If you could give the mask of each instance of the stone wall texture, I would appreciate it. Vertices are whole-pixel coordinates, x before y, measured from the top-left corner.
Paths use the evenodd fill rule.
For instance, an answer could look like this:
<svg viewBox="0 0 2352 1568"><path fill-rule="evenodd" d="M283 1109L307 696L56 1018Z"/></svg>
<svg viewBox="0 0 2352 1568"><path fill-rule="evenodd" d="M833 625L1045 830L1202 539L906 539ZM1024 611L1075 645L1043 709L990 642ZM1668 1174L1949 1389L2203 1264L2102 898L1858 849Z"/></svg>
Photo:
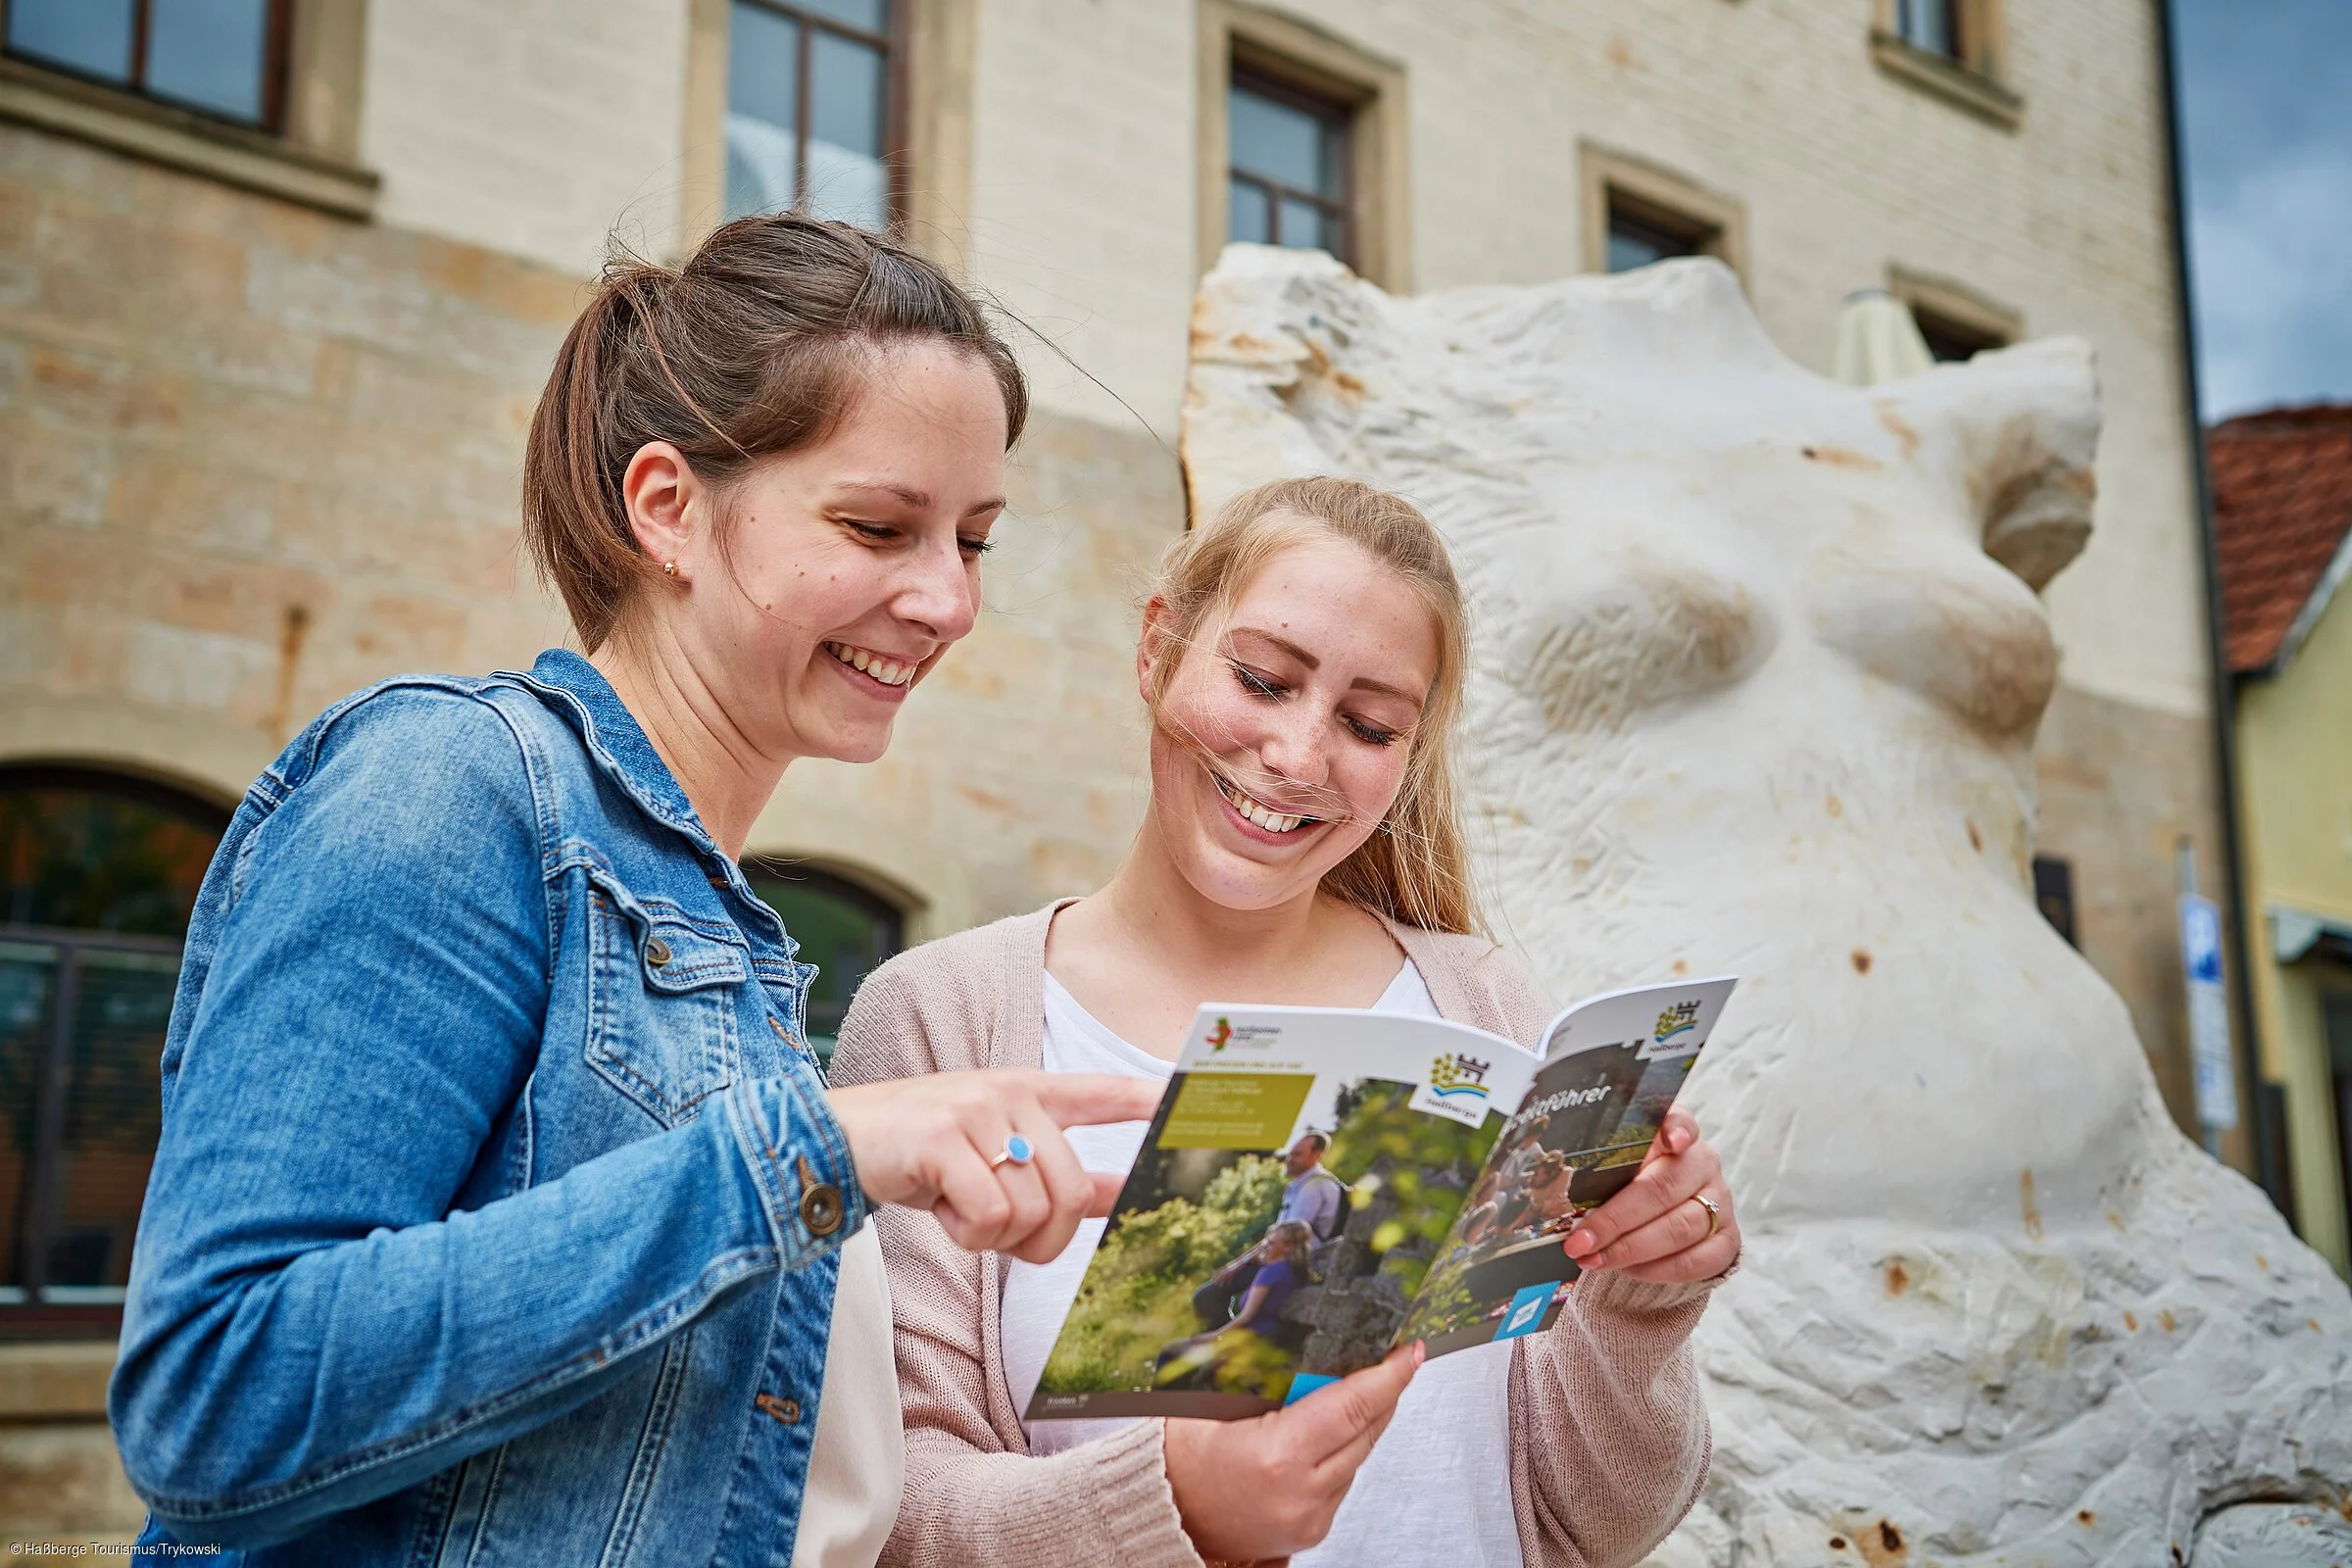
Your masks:
<svg viewBox="0 0 2352 1568"><path fill-rule="evenodd" d="M298 725L336 697L401 668L474 668L522 659L558 630L517 559L515 494L520 436L555 344L581 297L575 281L527 263L400 229L353 224L34 132L0 125L0 755L119 760L232 802Z"/></svg>
<svg viewBox="0 0 2352 1568"><path fill-rule="evenodd" d="M510 666L568 633L516 548L519 441L548 361L611 233L658 256L683 243L688 167L716 129L716 105L690 103L686 50L699 0L378 0L368 8L359 160L383 177L376 221L356 223L0 122L0 758L118 764L226 802L325 703L400 669ZM2193 836L2218 882L2204 716L2204 641L2170 257L2156 45L2144 0L2006 7L2018 129L1979 120L1874 66L1864 0L1285 0L1281 14L1404 70L1410 272L1420 288L1549 280L1584 267L1581 163L1587 145L1648 161L1740 202L1747 218L1746 290L1767 332L1799 363L1825 365L1840 299L1902 269L1949 278L2095 348L2106 389L2097 524L2088 552L2049 591L2063 680L2042 738L2040 847L2074 860L2083 950L2124 992L2177 1117L2187 1112L2170 885L2174 839ZM1092 887L1117 862L1144 802L1131 662L1135 598L1186 513L1173 448L1199 258L1200 0L903 0L971 20L970 169L913 180L969 195L937 242L1019 318L1041 409L1017 464L981 628L913 701L882 764L796 767L753 838L755 851L807 857L897 890L917 935L940 933ZM53 1444L0 1396L0 1534L25 1495L95 1498L72 1528L126 1527L119 1476L67 1487L53 1466L93 1452L95 1406Z"/></svg>

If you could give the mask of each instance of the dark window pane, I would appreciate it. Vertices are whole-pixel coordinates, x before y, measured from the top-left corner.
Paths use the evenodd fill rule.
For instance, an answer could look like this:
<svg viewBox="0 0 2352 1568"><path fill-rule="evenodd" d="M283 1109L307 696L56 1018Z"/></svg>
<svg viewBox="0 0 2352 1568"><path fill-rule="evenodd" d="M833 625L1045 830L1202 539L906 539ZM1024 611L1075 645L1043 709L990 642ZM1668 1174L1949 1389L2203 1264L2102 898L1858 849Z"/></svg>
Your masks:
<svg viewBox="0 0 2352 1568"><path fill-rule="evenodd" d="M828 1057L842 1019L859 981L904 945L903 915L885 900L837 877L801 867L754 861L744 867L755 892L780 915L790 936L800 945L799 959L818 966L808 997L807 1025L811 1045Z"/></svg>
<svg viewBox="0 0 2352 1568"><path fill-rule="evenodd" d="M1662 259L1662 253L1643 237L1628 233L1612 226L1608 241L1607 270L1613 273L1635 270Z"/></svg>
<svg viewBox="0 0 2352 1568"><path fill-rule="evenodd" d="M24 1302L21 1224L35 1144L40 1073L53 1024L51 1009L56 992L57 956L55 949L28 944L0 943L0 1250L1 1303L18 1304Z"/></svg>
<svg viewBox="0 0 2352 1568"><path fill-rule="evenodd" d="M1898 0L1898 31L1905 41L1920 49L1949 57L1957 56L1958 32L1955 16L1956 0Z"/></svg>
<svg viewBox="0 0 2352 1568"><path fill-rule="evenodd" d="M177 956L84 949L78 955L65 1120L53 1190L44 1300L54 1303L120 1301L125 1285L133 1237L160 1129L160 1058L179 964Z"/></svg>
<svg viewBox="0 0 2352 1568"><path fill-rule="evenodd" d="M2002 346L1998 341L1934 316L1915 311L1914 318L1933 359L1940 363L1966 362L1979 353Z"/></svg>
<svg viewBox="0 0 2352 1568"><path fill-rule="evenodd" d="M727 218L790 207L796 199L797 156L796 136L799 25L760 7L738 0L732 9L729 53L729 93L725 126Z"/></svg>
<svg viewBox="0 0 2352 1568"><path fill-rule="evenodd" d="M1612 210L1610 217L1607 252L1607 270L1611 272L1627 271L1667 258L1692 255L1698 252L1699 242L1693 237L1669 231Z"/></svg>
<svg viewBox="0 0 2352 1568"><path fill-rule="evenodd" d="M796 122L797 52L800 29L798 24L762 7L738 1L731 10L728 111L790 128Z"/></svg>
<svg viewBox="0 0 2352 1568"><path fill-rule="evenodd" d="M2346 1194L2352 1196L2352 993L2330 990L2324 993L2323 1018L2330 1080L2334 1091L2337 1152ZM2343 976L2342 961L2352 956L2339 950L2327 969L2340 980ZM2283 1117L2273 1117L2272 1126L2283 1126Z"/></svg>
<svg viewBox="0 0 2352 1568"><path fill-rule="evenodd" d="M1229 126L1231 163L1235 168L1292 187L1338 199L1337 130L1328 120L1235 83L1229 92Z"/></svg>
<svg viewBox="0 0 2352 1568"><path fill-rule="evenodd" d="M2075 903L2070 861L2055 857L2035 856L2031 863L2036 905L2049 922L2070 945L2076 945Z"/></svg>
<svg viewBox="0 0 2352 1568"><path fill-rule="evenodd" d="M172 937L183 937L195 897L220 834L143 802L84 789L0 786L0 922L67 927Z"/></svg>
<svg viewBox="0 0 2352 1568"><path fill-rule="evenodd" d="M1232 242L1267 243L1271 241L1271 205L1269 195L1263 187L1240 178L1232 178L1229 183L1229 208L1228 240Z"/></svg>
<svg viewBox="0 0 2352 1568"><path fill-rule="evenodd" d="M886 34L889 22L887 0L788 0L789 3L809 14L878 34Z"/></svg>
<svg viewBox="0 0 2352 1568"><path fill-rule="evenodd" d="M228 117L258 123L264 113L270 0L152 0L145 84L152 92Z"/></svg>
<svg viewBox="0 0 2352 1568"><path fill-rule="evenodd" d="M1329 231L1332 227L1324 211L1310 203L1286 197L1280 206L1280 227L1281 243L1288 247L1313 248L1337 252L1336 236Z"/></svg>
<svg viewBox="0 0 2352 1568"><path fill-rule="evenodd" d="M815 215L880 229L889 224L888 172L883 159L886 61L879 50L821 31L813 33L810 80L811 105L808 177L809 210Z"/></svg>
<svg viewBox="0 0 2352 1568"><path fill-rule="evenodd" d="M115 81L127 81L131 73L134 0L6 0L6 42L11 51Z"/></svg>
<svg viewBox="0 0 2352 1568"><path fill-rule="evenodd" d="M1651 235L1622 228L1612 222L1609 226L1609 271L1614 272L1629 272L1639 266L1647 266L1653 261L1662 261L1669 254L1660 249Z"/></svg>

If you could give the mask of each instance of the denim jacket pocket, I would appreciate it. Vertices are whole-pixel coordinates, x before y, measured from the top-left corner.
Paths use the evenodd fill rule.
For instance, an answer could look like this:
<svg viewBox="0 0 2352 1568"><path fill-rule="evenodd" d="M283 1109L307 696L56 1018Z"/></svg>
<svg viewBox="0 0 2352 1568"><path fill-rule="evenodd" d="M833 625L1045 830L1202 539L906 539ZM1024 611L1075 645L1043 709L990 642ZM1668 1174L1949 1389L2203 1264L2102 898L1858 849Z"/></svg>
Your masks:
<svg viewBox="0 0 2352 1568"><path fill-rule="evenodd" d="M588 907L590 1012L585 1054L589 1066L667 1128L691 1119L701 1102L734 1081L736 1058L736 989L753 978L745 946L712 934L665 899L639 899L606 875L593 875Z"/></svg>

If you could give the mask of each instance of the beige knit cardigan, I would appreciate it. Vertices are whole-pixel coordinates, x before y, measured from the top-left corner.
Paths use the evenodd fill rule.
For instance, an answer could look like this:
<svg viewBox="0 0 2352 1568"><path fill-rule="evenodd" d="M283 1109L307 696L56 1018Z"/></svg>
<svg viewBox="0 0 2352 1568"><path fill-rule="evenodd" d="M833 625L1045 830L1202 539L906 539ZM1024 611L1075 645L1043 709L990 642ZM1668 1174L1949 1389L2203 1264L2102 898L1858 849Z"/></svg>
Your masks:
<svg viewBox="0 0 2352 1568"><path fill-rule="evenodd" d="M1048 1568L1109 1562L1128 1568L1200 1568L1164 1475L1161 1421L1150 1420L1054 1456L1032 1457L1004 1374L1000 1336L1001 1257L959 1250L930 1214L885 1206L877 1214L894 1307L897 1365L906 1443L905 1499L881 1562L912 1568ZM1690 1509L1711 1457L1707 1422L1688 1343L1712 1285L1651 1286L1604 1270L1584 1278L1552 1330L1515 1342L1508 1391L1515 1523L1528 1568L1601 1568L1637 1563ZM1055 906L910 949L864 980L845 1020L831 1070L836 1083L855 1084L936 1071L1042 1066L1044 945ZM1391 926L1445 1016L1533 1045L1550 1010L1515 956L1482 939Z"/></svg>

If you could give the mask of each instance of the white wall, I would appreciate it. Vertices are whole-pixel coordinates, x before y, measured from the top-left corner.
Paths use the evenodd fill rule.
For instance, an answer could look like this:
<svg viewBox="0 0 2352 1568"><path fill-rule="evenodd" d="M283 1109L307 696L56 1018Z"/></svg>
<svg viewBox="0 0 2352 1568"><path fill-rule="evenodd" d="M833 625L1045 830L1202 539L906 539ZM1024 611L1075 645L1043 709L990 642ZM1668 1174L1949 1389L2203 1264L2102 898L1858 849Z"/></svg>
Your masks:
<svg viewBox="0 0 2352 1568"><path fill-rule="evenodd" d="M369 6L361 134L361 159L383 175L380 219L537 261L584 276L593 271L615 226L630 243L658 254L676 235L685 84L686 0L373 0Z"/></svg>

